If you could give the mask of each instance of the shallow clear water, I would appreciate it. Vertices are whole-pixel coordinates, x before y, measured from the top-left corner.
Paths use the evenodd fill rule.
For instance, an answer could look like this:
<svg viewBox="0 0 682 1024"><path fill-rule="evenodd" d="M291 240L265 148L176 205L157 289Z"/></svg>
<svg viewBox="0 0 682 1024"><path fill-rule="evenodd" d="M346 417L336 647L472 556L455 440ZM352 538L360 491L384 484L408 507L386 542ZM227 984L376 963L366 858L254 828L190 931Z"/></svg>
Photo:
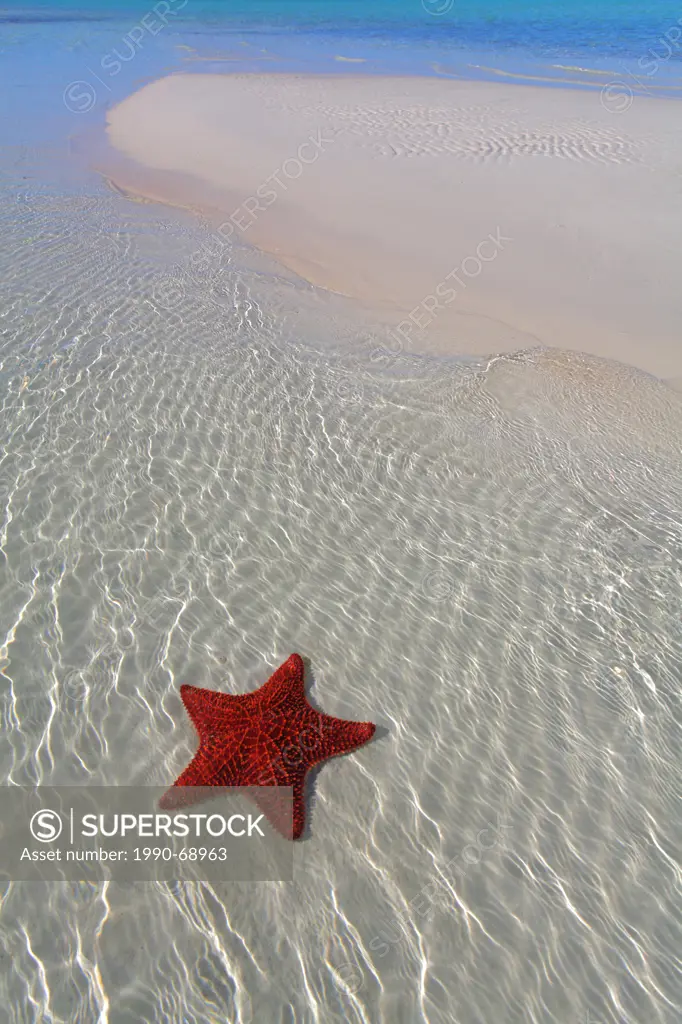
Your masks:
<svg viewBox="0 0 682 1024"><path fill-rule="evenodd" d="M181 682L239 692L254 688L294 649L311 661L314 697L329 714L376 721L384 730L368 747L324 767L315 782L308 839L297 845L294 884L6 885L2 891L0 1000L12 1022L440 1022L672 1022L680 1019L680 710L682 542L681 397L652 378L590 357L533 350L491 360L375 357L382 336L339 303L279 274L266 258L235 248L198 276L190 259L209 231L187 217L123 200L92 181L51 180L32 150L6 150L1 179L0 606L0 773L7 784L165 785L186 764L195 742L177 693Z"/></svg>

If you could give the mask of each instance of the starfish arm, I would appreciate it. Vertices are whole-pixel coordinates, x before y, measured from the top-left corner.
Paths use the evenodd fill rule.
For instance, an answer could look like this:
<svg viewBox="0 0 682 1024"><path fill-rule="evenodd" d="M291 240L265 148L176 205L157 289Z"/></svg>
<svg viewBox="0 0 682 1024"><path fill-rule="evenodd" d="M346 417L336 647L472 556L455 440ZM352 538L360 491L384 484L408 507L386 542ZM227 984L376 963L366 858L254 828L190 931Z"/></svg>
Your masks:
<svg viewBox="0 0 682 1024"><path fill-rule="evenodd" d="M207 799L201 787L216 786L233 786L240 785L237 776L226 764L216 764L210 750L201 747L196 755L174 783L172 788L163 795L159 802L160 809L167 810L189 805Z"/></svg>
<svg viewBox="0 0 682 1024"><path fill-rule="evenodd" d="M301 707L305 702L304 665L301 656L295 653L290 656L273 674L260 689L255 694L264 706L266 704L274 710L281 706L301 702Z"/></svg>
<svg viewBox="0 0 682 1024"><path fill-rule="evenodd" d="M232 714L236 714L243 709L245 697L250 695L231 695L183 684L180 688L180 695L188 715L201 739L205 738L224 728L225 719Z"/></svg>
<svg viewBox="0 0 682 1024"><path fill-rule="evenodd" d="M312 752L312 763L316 764L329 758L349 753L355 750L366 743L375 735L376 725L370 722L355 722L339 719L323 714L321 718L320 738Z"/></svg>
<svg viewBox="0 0 682 1024"><path fill-rule="evenodd" d="M284 789L272 786L257 787L252 791L251 796L261 812L263 812L273 828L288 840L301 838L305 824L304 776L293 783L293 799L290 799L288 793Z"/></svg>

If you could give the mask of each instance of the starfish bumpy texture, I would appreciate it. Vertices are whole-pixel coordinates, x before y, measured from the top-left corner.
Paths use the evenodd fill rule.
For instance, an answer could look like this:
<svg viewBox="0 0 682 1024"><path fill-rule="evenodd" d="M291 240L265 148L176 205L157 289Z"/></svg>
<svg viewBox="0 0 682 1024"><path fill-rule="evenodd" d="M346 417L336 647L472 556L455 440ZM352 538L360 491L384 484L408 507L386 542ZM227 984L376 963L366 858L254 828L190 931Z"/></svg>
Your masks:
<svg viewBox="0 0 682 1024"><path fill-rule="evenodd" d="M304 684L304 666L301 656L293 653L257 691L242 695L231 695L185 685L180 690L182 701L199 735L200 745L195 757L160 801L160 808L171 809L206 798L204 793L195 796L184 787L260 787L293 786L293 834L290 821L284 827L265 791L258 804L274 825L289 838L298 839L303 834L305 823L304 783L307 772L326 759L353 751L370 740L377 728L373 723L341 720L317 711L307 700Z"/></svg>

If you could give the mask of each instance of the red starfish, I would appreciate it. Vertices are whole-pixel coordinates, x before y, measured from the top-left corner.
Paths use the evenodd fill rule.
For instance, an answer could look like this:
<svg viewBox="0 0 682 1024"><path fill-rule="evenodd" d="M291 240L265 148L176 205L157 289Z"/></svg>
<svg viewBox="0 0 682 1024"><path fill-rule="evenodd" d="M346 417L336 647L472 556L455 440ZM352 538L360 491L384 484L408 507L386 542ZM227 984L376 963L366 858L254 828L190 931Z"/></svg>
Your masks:
<svg viewBox="0 0 682 1024"><path fill-rule="evenodd" d="M298 839L303 832L305 819L304 784L306 774L312 767L329 758L350 752L367 742L375 733L375 724L341 720L319 712L309 704L305 693L303 659L297 654L292 654L258 690L244 695L230 695L186 685L181 686L180 693L186 709L199 734L200 746L192 761L161 800L159 806L167 810L205 798L204 793L193 798L190 793L179 793L176 787L207 786L293 786L293 838ZM276 826L283 831L272 801L259 799L258 804ZM285 833L291 838L291 823Z"/></svg>

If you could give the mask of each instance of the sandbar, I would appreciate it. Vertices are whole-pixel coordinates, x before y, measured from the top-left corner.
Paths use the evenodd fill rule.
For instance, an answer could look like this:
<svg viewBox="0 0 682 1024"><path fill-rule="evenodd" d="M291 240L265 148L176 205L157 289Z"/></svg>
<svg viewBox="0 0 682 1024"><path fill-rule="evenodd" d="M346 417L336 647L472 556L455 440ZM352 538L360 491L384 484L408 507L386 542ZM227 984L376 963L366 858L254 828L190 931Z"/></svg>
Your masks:
<svg viewBox="0 0 682 1024"><path fill-rule="evenodd" d="M105 172L123 189L147 198L211 212L218 245L239 238L262 249L312 283L349 297L391 328L406 351L460 354L500 353L542 344L625 361L663 379L682 376L682 288L678 285L682 229L682 138L679 101L632 95L611 85L592 91L430 78L361 75L227 74L173 74L146 85L108 112L107 135L112 157Z"/></svg>

